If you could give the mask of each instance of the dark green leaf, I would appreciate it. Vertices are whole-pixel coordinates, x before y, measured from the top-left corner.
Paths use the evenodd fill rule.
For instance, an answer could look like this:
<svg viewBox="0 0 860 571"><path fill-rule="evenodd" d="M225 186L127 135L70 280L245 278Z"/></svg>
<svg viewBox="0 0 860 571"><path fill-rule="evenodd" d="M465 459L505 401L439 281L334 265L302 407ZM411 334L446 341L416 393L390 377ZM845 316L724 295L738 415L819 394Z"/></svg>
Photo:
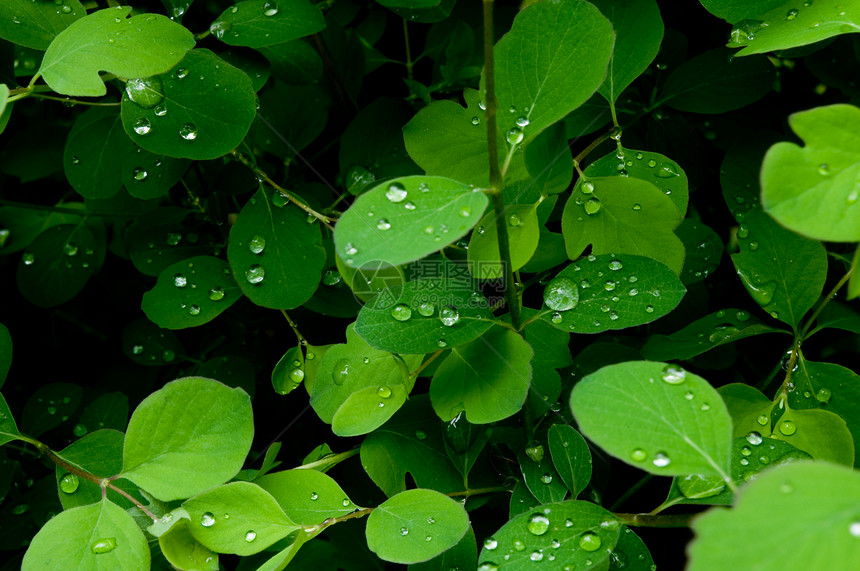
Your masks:
<svg viewBox="0 0 860 571"><path fill-rule="evenodd" d="M622 570L627 571L653 571L655 566L654 561L646 545L639 536L634 533L628 526L623 526L617 543L614 549L610 555L610 571Z"/></svg>
<svg viewBox="0 0 860 571"><path fill-rule="evenodd" d="M323 74L323 62L319 55L307 41L301 40L295 40L257 49L268 59L271 66L272 75L280 81L291 84L304 85L319 81Z"/></svg>
<svg viewBox="0 0 860 571"><path fill-rule="evenodd" d="M687 285L704 280L719 267L723 251L722 239L709 227L688 217L676 228L675 232L684 245L686 253L683 269L681 273L682 282Z"/></svg>
<svg viewBox="0 0 860 571"><path fill-rule="evenodd" d="M131 227L128 232L129 256L136 269L145 275L157 276L166 268L178 262L197 256L214 255L217 249L213 237L205 234L201 235L178 224L187 214L184 210L177 213L166 209L158 209L152 212L152 217L140 219L137 224ZM175 223L171 220L175 216Z"/></svg>
<svg viewBox="0 0 860 571"><path fill-rule="evenodd" d="M61 458L98 477L105 478L118 474L122 469L122 453L124 434L114 430L97 430L76 441L58 453ZM68 509L100 502L104 490L98 484L73 474L58 466L55 471L59 497L64 509ZM124 509L132 507L131 502L113 490L107 490L107 498ZM120 481L115 483L127 492L134 493L135 489L131 483Z"/></svg>
<svg viewBox="0 0 860 571"><path fill-rule="evenodd" d="M409 571L449 571L452 569L472 569L477 567L477 549L474 529L470 528L460 541L454 546L441 554L425 562L414 564L409 567Z"/></svg>
<svg viewBox="0 0 860 571"><path fill-rule="evenodd" d="M556 471L569 490L574 498L585 489L591 478L591 453L585 440L580 433L570 426L562 424L557 424L550 427L548 434L548 445Z"/></svg>
<svg viewBox="0 0 860 571"><path fill-rule="evenodd" d="M101 429L107 429L124 430L128 424L129 414L129 407L128 398L125 394L118 392L104 394L94 399L86 405L73 431L77 437L90 431Z"/></svg>
<svg viewBox="0 0 860 571"><path fill-rule="evenodd" d="M68 383L51 383L38 388L27 401L21 415L21 427L26 434L36 437L58 426L64 422L78 409L82 400L82 390L79 385Z"/></svg>
<svg viewBox="0 0 860 571"><path fill-rule="evenodd" d="M564 482L556 471L549 453L547 442L543 439L530 441L526 447L517 450L517 457L524 484L541 505L564 500L568 492Z"/></svg>
<svg viewBox="0 0 860 571"><path fill-rule="evenodd" d="M257 48L285 42L316 33L325 28L325 23L321 10L306 0L245 0L225 10L210 26L210 30L215 37L230 45Z"/></svg>
<svg viewBox="0 0 860 571"><path fill-rule="evenodd" d="M179 340L173 332L160 328L147 319L139 319L129 324L123 331L123 352L135 363L148 366L160 366L173 363L178 357L181 361L184 354L184 350Z"/></svg>

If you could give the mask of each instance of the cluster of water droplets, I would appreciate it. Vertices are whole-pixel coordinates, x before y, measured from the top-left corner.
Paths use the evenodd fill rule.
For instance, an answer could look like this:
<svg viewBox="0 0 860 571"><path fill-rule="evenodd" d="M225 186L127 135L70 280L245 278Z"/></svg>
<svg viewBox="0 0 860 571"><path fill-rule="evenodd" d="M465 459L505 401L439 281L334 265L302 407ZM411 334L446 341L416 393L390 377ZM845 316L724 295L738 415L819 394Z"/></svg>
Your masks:
<svg viewBox="0 0 860 571"><path fill-rule="evenodd" d="M151 110L156 119L168 116L168 109L164 94L165 92L163 81L159 75L154 77L129 79L126 83L125 91L130 100L138 107L144 110ZM132 129L138 136L146 136L153 132L154 125L147 113L139 116L132 123ZM182 140L193 141L198 138L199 130L196 124L188 121L180 126L177 134ZM179 67L173 73L173 77L178 80L184 80L189 74L187 68ZM138 181L147 176L144 170L141 178L135 177ZM205 79L201 75L200 80Z"/></svg>
<svg viewBox="0 0 860 571"><path fill-rule="evenodd" d="M754 41L759 33L770 26L769 21L754 19L745 19L736 23L730 33L730 41L735 44L744 44L749 41ZM787 9L781 17L783 21L796 23L791 25L805 26L808 30L817 28L821 25L821 21L804 18L804 8L811 6L814 0L804 0L799 8L794 7ZM847 33L853 31L853 27L846 24L839 30L843 33ZM837 6L840 16L844 16L848 13Z"/></svg>

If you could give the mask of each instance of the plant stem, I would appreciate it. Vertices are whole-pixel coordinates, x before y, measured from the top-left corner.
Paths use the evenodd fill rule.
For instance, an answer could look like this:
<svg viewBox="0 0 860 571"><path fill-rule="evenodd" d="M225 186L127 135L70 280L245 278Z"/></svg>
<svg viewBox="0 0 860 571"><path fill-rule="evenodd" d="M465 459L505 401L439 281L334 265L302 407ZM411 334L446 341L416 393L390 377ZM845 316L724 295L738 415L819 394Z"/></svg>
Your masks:
<svg viewBox="0 0 860 571"><path fill-rule="evenodd" d="M297 338L299 343L304 347L307 343L306 339L300 332L297 325L293 319L287 314L285 310L281 310L281 312L284 317L293 331Z"/></svg>
<svg viewBox="0 0 860 571"><path fill-rule="evenodd" d="M802 328L799 337L804 340L809 330L823 309L841 288L850 278L853 271L853 266L846 273L837 283L832 289L821 301L818 306Z"/></svg>
<svg viewBox="0 0 860 571"><path fill-rule="evenodd" d="M404 18L402 19L403 25L403 29L405 45L405 50L406 60L405 65L407 72L407 76L408 80L413 81L413 67L414 63L412 59L411 52L409 37L408 26L408 21Z"/></svg>
<svg viewBox="0 0 860 571"><path fill-rule="evenodd" d="M620 513L615 513L614 516L626 525L632 526L662 528L682 528L689 527L690 521L696 514L660 515Z"/></svg>
<svg viewBox="0 0 860 571"><path fill-rule="evenodd" d="M591 143L584 149L573 159L574 165L576 165L577 170L579 170L579 166L586 157L598 146L606 140L613 137L619 130L618 126L613 128L603 134Z"/></svg>
<svg viewBox="0 0 860 571"><path fill-rule="evenodd" d="M294 469L313 469L322 466L334 465L360 453L360 448L355 448L344 452L325 456L319 460L293 468Z"/></svg>
<svg viewBox="0 0 860 571"><path fill-rule="evenodd" d="M448 493L447 496L452 497L464 497L468 498L474 495L490 493L507 492L511 491L503 486L497 486L493 487L490 487L464 490L464 491Z"/></svg>
<svg viewBox="0 0 860 571"><path fill-rule="evenodd" d="M116 107L120 106L121 102L91 102L68 98L51 96L47 95L34 94L32 97L38 99L57 101L67 104L93 106Z"/></svg>
<svg viewBox="0 0 860 571"><path fill-rule="evenodd" d="M425 361L415 370L410 373L410 377L417 378L422 371L444 352L444 349L439 349Z"/></svg>
<svg viewBox="0 0 860 571"><path fill-rule="evenodd" d="M489 162L490 195L495 213L495 220L500 258L504 273L504 295L511 317L511 323L516 330L520 329L521 320L519 298L516 290L511 259L505 207L502 191L504 185L498 161L496 116L498 103L495 92L493 40L493 0L483 0L484 44L485 111Z"/></svg>

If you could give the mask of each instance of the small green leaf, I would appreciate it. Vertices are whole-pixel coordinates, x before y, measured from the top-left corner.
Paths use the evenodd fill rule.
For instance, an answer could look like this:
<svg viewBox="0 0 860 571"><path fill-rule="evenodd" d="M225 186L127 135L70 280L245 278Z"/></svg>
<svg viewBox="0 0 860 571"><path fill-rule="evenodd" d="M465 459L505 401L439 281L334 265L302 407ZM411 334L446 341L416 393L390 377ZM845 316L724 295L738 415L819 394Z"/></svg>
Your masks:
<svg viewBox="0 0 860 571"><path fill-rule="evenodd" d="M564 331L578 333L594 333L625 328L650 322L668 313L679 304L686 291L677 276L668 268L658 261L640 256L606 254L598 256L591 255L567 266L548 283L544 291L544 304L541 314L541 319Z"/></svg>
<svg viewBox="0 0 860 571"><path fill-rule="evenodd" d="M804 237L784 228L763 212L757 210L748 212L738 231L739 252L731 256L740 279L752 298L772 317L784 322L797 329L803 317L820 297L827 275L827 253L821 243Z"/></svg>
<svg viewBox="0 0 860 571"><path fill-rule="evenodd" d="M710 350L715 347L749 337L771 333L789 333L785 330L766 325L759 319L746 310L736 309L723 309L691 322L680 330L668 335L658 334L652 335L641 350L642 355L652 360L662 361L669 360L686 360Z"/></svg>
<svg viewBox="0 0 860 571"><path fill-rule="evenodd" d="M568 491L564 482L556 471L549 453L548 445L546 439L530 441L526 447L517 450L517 458L524 483L533 496L542 504L557 502L565 499Z"/></svg>
<svg viewBox="0 0 860 571"><path fill-rule="evenodd" d="M723 242L719 235L709 227L688 217L676 228L675 232L684 245L686 254L681 275L682 282L686 285L696 283L705 279L719 267L723 251Z"/></svg>
<svg viewBox="0 0 860 571"><path fill-rule="evenodd" d="M454 347L436 371L430 387L430 395L434 408L441 419L448 422L464 410L470 423L483 424L499 421L520 411L527 395L532 373L530 362L534 351L519 334L498 325L467 344Z"/></svg>
<svg viewBox="0 0 860 571"><path fill-rule="evenodd" d="M383 560L407 564L425 561L456 545L469 529L469 518L462 504L436 491L427 489L413 489L401 493L383 502L368 517L366 531L368 547Z"/></svg>
<svg viewBox="0 0 860 571"><path fill-rule="evenodd" d="M452 463L467 481L468 475L487 443L491 429L471 423L464 416L462 412L453 419L443 425L444 447Z"/></svg>
<svg viewBox="0 0 860 571"><path fill-rule="evenodd" d="M128 324L123 331L122 336L123 353L138 365L151 366L161 366L171 364L178 359L182 359L185 352L177 336L171 331L160 328L147 319L139 319Z"/></svg>
<svg viewBox="0 0 860 571"><path fill-rule="evenodd" d="M20 433L17 428L14 418L4 397L0 393L0 446L7 443L18 439Z"/></svg>
<svg viewBox="0 0 860 571"><path fill-rule="evenodd" d="M46 50L56 36L76 20L86 15L86 11L78 0L64 0L59 7L56 3L38 2L6 2L0 5L0 37L15 44L42 51Z"/></svg>
<svg viewBox="0 0 860 571"><path fill-rule="evenodd" d="M202 571L219 571L218 555L199 543L190 532L191 523L185 519L181 519L166 532L158 536L158 543L162 553L167 560L174 568L183 569L194 569Z"/></svg>
<svg viewBox="0 0 860 571"><path fill-rule="evenodd" d="M141 307L149 319L157 325L169 329L179 329L198 326L210 321L227 309L241 297L241 293L230 272L228 264L223 260L208 256L198 256L172 264L162 271L155 286L144 294Z"/></svg>
<svg viewBox="0 0 860 571"><path fill-rule="evenodd" d="M98 503L67 510L50 519L39 531L30 544L24 557L21 568L26 571L51 568L66 569L148 569L150 565L150 552L145 537L131 516L124 509L104 499Z"/></svg>
<svg viewBox="0 0 860 571"><path fill-rule="evenodd" d="M681 218L675 203L653 184L641 179L615 176L588 179L585 183L580 179L565 206L562 218L562 228L569 258L575 259L591 244L593 254L633 254L652 258L670 267L676 274L680 274L683 265L684 246L672 230L680 224Z"/></svg>
<svg viewBox="0 0 860 571"><path fill-rule="evenodd" d="M56 36L47 49L38 73L54 91L65 95L82 96L105 96L106 88L98 73L104 71L126 78L147 77L166 72L179 62L195 43L192 35L187 29L163 16L155 14L142 14L127 18L132 9L123 5L94 12L74 22Z"/></svg>
<svg viewBox="0 0 860 571"><path fill-rule="evenodd" d="M288 394L300 386L306 375L304 357L300 345L289 349L278 362L272 372L272 384L276 393L284 395Z"/></svg>
<svg viewBox="0 0 860 571"><path fill-rule="evenodd" d="M610 557L610 570L615 571L619 569L624 569L624 571L653 571L655 567L654 561L646 545L641 538L628 527L623 526L617 543Z"/></svg>
<svg viewBox="0 0 860 571"><path fill-rule="evenodd" d="M479 569L508 568L514 570L535 569L535 562L548 569L562 569L565 564L577 569L584 568L608 569L608 557L618 542L621 525L609 511L589 502L575 500L542 505L512 518L486 540L479 556Z"/></svg>
<svg viewBox="0 0 860 571"><path fill-rule="evenodd" d="M591 467L592 463L591 454L587 444L582 435L571 426L563 424L557 424L550 427L548 434L548 443L552 458L553 465L574 498L585 489L591 478L592 471Z"/></svg>
<svg viewBox="0 0 860 571"><path fill-rule="evenodd" d="M215 37L229 45L258 48L281 43L317 33L325 28L325 22L321 10L306 0L245 0L225 10L210 26L210 30Z"/></svg>
<svg viewBox="0 0 860 571"><path fill-rule="evenodd" d="M638 0L622 3L611 0L597 0L592 2L612 24L616 36L606 78L598 90L607 100L614 103L625 89L646 70L658 53L663 35L664 28L659 8L655 0Z"/></svg>
<svg viewBox="0 0 860 571"><path fill-rule="evenodd" d="M253 420L249 396L242 389L231 389L216 381L197 377L190 377L171 382L145 399L135 410L129 423L123 453L123 477L145 489L155 497L164 501L187 497L225 482L239 471L250 448L253 435ZM231 434L230 439L224 440L223 434Z"/></svg>
<svg viewBox="0 0 860 571"><path fill-rule="evenodd" d="M182 503L190 517L189 529L194 538L214 552L244 555L257 553L300 528L289 519L273 497L259 486L248 482L232 482L204 492Z"/></svg>
<svg viewBox="0 0 860 571"><path fill-rule="evenodd" d="M844 419L832 412L825 410L810 409L812 410L787 410L774 424L771 437L785 441L798 449L810 454L814 459L826 461L850 466L854 465L855 456L854 441Z"/></svg>
<svg viewBox="0 0 860 571"><path fill-rule="evenodd" d="M860 109L851 105L837 104L795 113L788 118L792 129L806 144L802 147L790 142L779 142L768 150L761 168L762 202L765 210L784 226L806 236L827 241L854 242L860 240L860 195L856 180L860 171L860 150L853 135L860 127Z"/></svg>
<svg viewBox="0 0 860 571"><path fill-rule="evenodd" d="M487 196L458 181L437 177L411 176L391 180L364 193L339 220L335 230L336 251L348 266L359 268L381 261L389 265L398 265L419 259L461 238L477 223L488 203Z"/></svg>
<svg viewBox="0 0 860 571"><path fill-rule="evenodd" d="M531 494L523 480L518 480L511 494L509 505L509 519L512 519L516 516L531 510L540 504L540 501Z"/></svg>
<svg viewBox="0 0 860 571"><path fill-rule="evenodd" d="M492 325L492 317L485 298L479 293L474 291L472 284L461 280L428 278L409 282L384 290L362 308L355 323L355 329L371 346L389 352L405 354L423 354L463 344L479 337Z"/></svg>
<svg viewBox="0 0 860 571"><path fill-rule="evenodd" d="M675 475L698 474L718 476L728 480L729 472L732 423L722 399L706 380L677 366L656 362L639 361L607 366L586 377L575 386L571 395L571 408L583 433L613 456L629 464L658 475ZM617 426L625 426L630 430L617 430Z"/></svg>
<svg viewBox="0 0 860 571"><path fill-rule="evenodd" d="M744 107L760 99L772 89L775 77L774 65L764 56L745 58L735 58L730 50L719 48L702 53L687 60L672 72L667 79L659 100L678 110L695 113L718 114Z"/></svg>
<svg viewBox="0 0 860 571"><path fill-rule="evenodd" d="M490 280L503 278L505 271L500 260L496 216L495 211L490 210L479 222L471 236L468 247L468 262L475 278L483 280ZM502 223L506 224L509 238L509 248L512 270L517 271L529 261L537 249L540 235L540 227L535 206L508 206L505 210L505 218Z"/></svg>
<svg viewBox="0 0 860 571"><path fill-rule="evenodd" d="M8 328L2 323L0 323L0 387L2 387L5 382L13 360L13 343L11 335Z"/></svg>
<svg viewBox="0 0 860 571"><path fill-rule="evenodd" d="M229 261L241 289L249 299L260 306L277 309L290 309L299 306L310 298L319 285L321 273L326 261L319 225L309 223L307 214L278 193L262 188L244 206L231 230L227 253Z"/></svg>
<svg viewBox="0 0 860 571"><path fill-rule="evenodd" d="M720 568L776 570L785 569L831 569L850 568L860 557L860 521L857 506L860 501L860 480L854 471L826 463L801 463L782 467L768 472L749 485L732 510L713 510L694 520L693 527L697 535L689 547L690 571L702 571ZM779 534L762 533L775 522L779 522Z"/></svg>
<svg viewBox="0 0 860 571"><path fill-rule="evenodd" d="M96 430L74 442L58 453L62 459L98 477L106 478L118 474L122 468L122 452L124 437L123 433L113 430ZM94 482L78 476L61 467L56 466L56 478L59 497L64 510L96 503L101 500L104 489ZM132 503L113 490L107 490L107 498L124 509L130 508ZM114 484L127 492L135 494L136 490L133 484L120 480Z"/></svg>
<svg viewBox="0 0 860 571"><path fill-rule="evenodd" d="M255 483L273 496L290 520L301 525L314 525L322 523L325 519L346 515L358 509L338 484L330 477L316 470L296 469L272 473L257 479Z"/></svg>
<svg viewBox="0 0 860 571"><path fill-rule="evenodd" d="M59 382L44 385L36 390L27 401L21 416L21 425L24 433L36 437L58 426L67 420L77 410L81 403L83 391L79 385Z"/></svg>

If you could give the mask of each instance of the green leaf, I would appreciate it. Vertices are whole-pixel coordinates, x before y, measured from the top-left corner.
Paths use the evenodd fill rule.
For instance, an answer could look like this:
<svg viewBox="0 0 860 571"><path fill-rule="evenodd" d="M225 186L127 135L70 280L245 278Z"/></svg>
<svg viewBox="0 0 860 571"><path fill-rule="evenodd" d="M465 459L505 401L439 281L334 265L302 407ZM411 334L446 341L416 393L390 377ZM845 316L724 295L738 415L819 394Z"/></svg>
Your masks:
<svg viewBox="0 0 860 571"><path fill-rule="evenodd" d="M179 329L201 325L210 321L227 309L241 297L241 292L230 274L228 263L220 259L208 256L197 256L171 265L164 269L159 276L155 286L144 294L141 307L149 319L157 325L169 329Z"/></svg>
<svg viewBox="0 0 860 571"><path fill-rule="evenodd" d="M849 280L847 288L846 299L850 300L860 297L860 247L858 247L853 258L851 267L853 272L851 277Z"/></svg>
<svg viewBox="0 0 860 571"><path fill-rule="evenodd" d="M456 468L464 476L464 482L468 482L468 475L487 443L492 429L474 424L465 419L462 411L452 420L443 424L444 447L451 461Z"/></svg>
<svg viewBox="0 0 860 571"><path fill-rule="evenodd" d="M673 360L686 360L719 346L753 336L771 333L789 333L783 329L775 328L764 324L760 319L741 309L723 309L691 322L680 330L668 335L658 334L652 335L641 350L643 356L649 359L658 361Z"/></svg>
<svg viewBox="0 0 860 571"><path fill-rule="evenodd" d="M63 160L66 177L75 190L86 199L106 198L114 195L124 186L133 197L146 199L162 196L181 178L189 165L189 161L156 155L142 149L133 143L123 130L119 113L112 107L92 107L78 117L66 141Z"/></svg>
<svg viewBox="0 0 860 571"><path fill-rule="evenodd" d="M505 272L500 256L495 211L490 209L481 219L472 234L468 246L468 258L470 269L475 277L482 280L501 279ZM505 210L505 219L501 222L506 224L510 245L509 249L512 270L517 271L529 261L537 249L540 235L540 227L535 206L508 206Z"/></svg>
<svg viewBox="0 0 860 571"><path fill-rule="evenodd" d="M733 22L752 17L780 6L786 3L785 0L699 0L702 5L712 14L730 22Z"/></svg>
<svg viewBox="0 0 860 571"><path fill-rule="evenodd" d="M217 248L215 240L211 235L201 234L179 224L187 213L183 210L177 211L170 209L156 209L149 215L141 219L129 229L127 239L129 246L129 256L136 269L145 275L157 276L170 265L196 256L215 255Z"/></svg>
<svg viewBox="0 0 860 571"><path fill-rule="evenodd" d="M702 53L689 59L674 70L667 79L660 97L660 101L678 110L695 113L718 114L744 107L760 99L772 89L775 78L775 70L773 64L764 56L745 58L735 58L730 50L719 48Z"/></svg>
<svg viewBox="0 0 860 571"><path fill-rule="evenodd" d="M430 388L430 396L435 410L441 419L448 422L464 410L469 423L484 424L498 421L508 417L520 410L527 395L532 373L530 362L534 353L528 343L518 334L506 328L496 326L468 344L456 346L435 372Z"/></svg>
<svg viewBox="0 0 860 571"><path fill-rule="evenodd" d="M231 230L227 254L234 274L242 290L249 299L260 306L277 309L290 309L299 306L310 298L319 285L321 273L326 261L319 225L307 223L308 215L296 206L287 203L285 197L263 187L244 206Z"/></svg>
<svg viewBox="0 0 860 571"><path fill-rule="evenodd" d="M808 453L815 459L841 464L848 466L853 466L855 458L855 450L854 441L844 419L831 411L811 409L812 410L787 410L774 425L771 437L786 441L798 449Z"/></svg>
<svg viewBox="0 0 860 571"><path fill-rule="evenodd" d="M802 569L829 569L850 568L860 557L859 527L857 505L860 500L860 480L855 472L825 463L803 463L786 466L768 472L749 485L732 510L713 510L694 520L693 527L697 535L689 547L690 571L702 571L719 568L776 570L793 568ZM778 521L779 533L761 533Z"/></svg>
<svg viewBox="0 0 860 571"><path fill-rule="evenodd" d="M386 351L404 354L423 354L466 343L482 335L492 324L492 317L485 298L474 290L472 285L462 280L427 278L413 281L383 291L362 308L355 323L356 332L373 347ZM409 317L405 320L397 319L407 315L407 309Z"/></svg>
<svg viewBox="0 0 860 571"><path fill-rule="evenodd" d="M435 489L442 492L455 492L463 489L463 479L446 455L439 420L430 405L428 394L414 396L385 424L367 436L361 444L361 464L368 475L389 498L406 490L406 474L408 473L417 486Z"/></svg>
<svg viewBox="0 0 860 571"><path fill-rule="evenodd" d="M215 37L229 45L257 48L285 42L317 33L325 28L325 22L321 10L306 0L245 0L225 10L210 26L210 30Z"/></svg>
<svg viewBox="0 0 860 571"><path fill-rule="evenodd" d="M469 518L462 504L436 491L427 489L413 489L401 493L380 504L368 517L366 531L368 547L381 559L397 563L415 563L427 560L456 545L469 529Z"/></svg>
<svg viewBox="0 0 860 571"><path fill-rule="evenodd" d="M201 544L215 552L248 555L259 552L301 527L290 520L272 496L256 484L245 482L232 482L204 492L186 501L182 504L189 514L191 522L189 528L191 533Z"/></svg>
<svg viewBox="0 0 860 571"><path fill-rule="evenodd" d="M575 386L571 395L571 408L582 432L616 458L653 474L664 475L698 474L719 476L728 481L732 427L731 420L720 396L705 379L685 371L676 365L655 362L639 361L607 366L586 377ZM617 430L618 426L628 426L630 430Z"/></svg>
<svg viewBox="0 0 860 571"><path fill-rule="evenodd" d="M318 137L325 127L332 102L330 93L320 85L315 83L300 86L288 85L279 81L269 88L263 91L260 97L260 107L254 129L256 133L252 141L262 150L287 159L294 156Z"/></svg>
<svg viewBox="0 0 860 571"><path fill-rule="evenodd" d="M254 482L273 496L290 520L301 525L317 525L329 518L339 517L355 511L357 507L337 483L330 477L316 470L296 469L269 474L258 479Z"/></svg>
<svg viewBox="0 0 860 571"><path fill-rule="evenodd" d="M153 366L163 366L174 362L178 356L181 360L185 352L179 340L172 331L162 329L146 319L139 319L128 324L123 331L122 335L123 353L138 365Z"/></svg>
<svg viewBox="0 0 860 571"><path fill-rule="evenodd" d="M389 265L398 265L419 259L463 237L479 220L488 202L487 196L460 182L439 177L412 176L395 179L375 187L361 195L338 221L335 231L336 251L348 266L359 268L381 261Z"/></svg>
<svg viewBox="0 0 860 571"><path fill-rule="evenodd" d="M527 146L524 155L524 159L527 170L532 179L529 184L534 186L543 195L558 194L564 192L569 186L573 176L573 166L570 148L563 124L559 123L544 131Z"/></svg>
<svg viewBox="0 0 860 571"><path fill-rule="evenodd" d="M279 81L297 85L305 85L319 81L323 75L323 63L320 56L307 41L301 39L256 49L267 58L271 66L271 73Z"/></svg>
<svg viewBox="0 0 860 571"><path fill-rule="evenodd" d="M792 114L789 118L790 127L806 144L802 147L790 142L779 142L768 150L761 168L762 202L765 210L784 226L806 236L827 241L854 242L860 240L860 203L856 181L860 172L860 149L853 135L860 126L860 109L851 105L837 104Z"/></svg>
<svg viewBox="0 0 860 571"><path fill-rule="evenodd" d="M774 403L757 389L742 383L732 383L721 387L718 391L724 402L733 421L733 437L736 438L747 435L750 431L770 433L771 413Z"/></svg>
<svg viewBox="0 0 860 571"><path fill-rule="evenodd" d="M197 569L201 571L218 571L219 567L217 554L209 550L195 539L190 530L191 523L183 518L167 531L158 537L159 548L169 564L178 569Z"/></svg>
<svg viewBox="0 0 860 571"><path fill-rule="evenodd" d="M511 494L509 505L509 519L513 519L515 516L529 511L540 504L540 501L531 494L523 480L518 480Z"/></svg>
<svg viewBox="0 0 860 571"><path fill-rule="evenodd" d="M821 294L827 275L827 254L821 243L804 237L782 227L766 214L760 211L749 211L738 231L739 252L731 256L739 277L752 298L774 318L786 323L796 330L805 314L814 304Z"/></svg>
<svg viewBox="0 0 860 571"><path fill-rule="evenodd" d="M98 477L107 478L120 473L122 466L122 453L124 434L115 430L97 430L86 435L74 442L58 453L62 459ZM56 481L60 500L64 510L96 503L101 500L104 490L96 483L77 476L58 466L56 466ZM107 498L124 509L133 507L130 501L113 490L107 490ZM134 496L136 490L133 484L120 480L114 484Z"/></svg>
<svg viewBox="0 0 860 571"><path fill-rule="evenodd" d="M104 394L96 398L86 405L77 423L73 429L74 435L79 436L87 431L103 428L107 429L124 430L128 424L129 414L129 407L128 398L125 394L118 392Z"/></svg>
<svg viewBox="0 0 860 571"><path fill-rule="evenodd" d="M21 568L25 571L50 568L67 569L150 569L150 552L145 537L131 516L124 510L113 503L104 499L98 503L67 510L50 519L39 531L30 544L24 557Z"/></svg>
<svg viewBox="0 0 860 571"><path fill-rule="evenodd" d="M683 244L672 230L682 222L679 212L674 202L653 184L640 179L616 176L589 179L587 186L580 180L566 204L562 217L562 228L569 258L575 259L591 244L593 254L613 253L646 256L665 264L677 274L681 272L684 256Z"/></svg>
<svg viewBox="0 0 860 571"><path fill-rule="evenodd" d="M548 569L562 569L563 564L576 568L608 569L608 557L618 541L621 526L612 513L592 503L576 500L546 504L512 518L486 540L479 556L479 567L481 571L498 568L522 571L535 568L535 562L542 562L542 566Z"/></svg>
<svg viewBox="0 0 860 571"><path fill-rule="evenodd" d="M17 282L19 290L28 301L40 307L50 307L59 305L73 298L81 291L103 260L105 253L105 242L102 229L97 225L90 226L88 223L55 225L41 233L29 246L18 266L17 275Z"/></svg>
<svg viewBox="0 0 860 571"><path fill-rule="evenodd" d="M0 446L17 439L21 435L17 428L14 418L4 397L0 393Z"/></svg>
<svg viewBox="0 0 860 571"><path fill-rule="evenodd" d="M121 116L125 131L136 144L153 153L174 157L200 160L217 158L232 151L244 139L256 115L256 96L250 78L244 73L207 50L200 49L188 52L181 62L176 62L157 76L139 80L130 80L122 99Z"/></svg>
<svg viewBox="0 0 860 571"><path fill-rule="evenodd" d="M41 2L22 2L18 1L6 2L0 5L0 37L13 43L37 50L45 51L54 38L76 20L86 15L86 11L78 0L64 0L59 7L55 3Z"/></svg>
<svg viewBox="0 0 860 571"><path fill-rule="evenodd" d="M617 543L610 557L610 565L609 569L614 571L620 569L627 571L652 571L655 567L654 561L646 545L641 538L628 527L623 526Z"/></svg>
<svg viewBox="0 0 860 571"><path fill-rule="evenodd" d="M736 14L729 14L735 18L725 18L735 24L730 35L729 47L744 47L736 53L743 56L808 45L839 35L858 31L860 27L860 18L854 10L847 9L840 3L821 2L817 3L806 1L802 3L773 1L766 3L756 3L745 15L745 20L737 19Z"/></svg>
<svg viewBox="0 0 860 571"><path fill-rule="evenodd" d="M688 217L676 228L675 232L684 245L686 253L681 278L685 286L704 280L719 267L723 251L723 242L719 235L709 227Z"/></svg>
<svg viewBox="0 0 860 571"><path fill-rule="evenodd" d="M25 433L31 436L36 437L58 426L68 419L78 408L82 400L82 389L79 385L61 382L44 385L36 390L27 401L21 416L21 424Z"/></svg>
<svg viewBox="0 0 860 571"><path fill-rule="evenodd" d="M586 488L591 478L592 468L591 453L583 436L571 426L563 424L557 424L550 427L548 434L548 442L553 464L556 470L574 498Z"/></svg>
<svg viewBox="0 0 860 571"><path fill-rule="evenodd" d="M0 323L0 387L2 387L5 382L13 360L13 343L11 335L8 328L4 324Z"/></svg>
<svg viewBox="0 0 860 571"><path fill-rule="evenodd" d="M614 103L625 89L646 70L658 53L663 35L664 28L659 9L655 0L638 0L622 3L611 0L597 0L592 2L611 23L616 36L606 78L598 90L607 100Z"/></svg>
<svg viewBox="0 0 860 571"><path fill-rule="evenodd" d="M473 569L477 567L477 548L474 530L470 528L460 541L454 546L441 554L427 561L421 563L410 565L409 571L449 571L452 569Z"/></svg>
<svg viewBox="0 0 860 571"><path fill-rule="evenodd" d="M184 498L225 482L239 471L250 448L254 430L250 399L242 389L231 389L216 381L197 377L189 377L171 382L145 399L135 410L129 423L123 453L123 477L135 483L162 501Z"/></svg>
<svg viewBox="0 0 860 571"><path fill-rule="evenodd" d="M548 448L546 439L530 441L526 447L517 450L517 458L524 483L533 497L537 499L538 503L543 504L561 501L567 496L568 490L564 482L556 471L551 458L547 452Z"/></svg>
<svg viewBox="0 0 860 571"><path fill-rule="evenodd" d="M575 0L533 3L518 13L510 30L494 47L495 69L495 87L500 113L498 117L500 131L507 133L512 132L525 143L584 103L603 82L612 52L614 37L611 23L591 4ZM512 155L515 144L507 152Z"/></svg>
<svg viewBox="0 0 860 571"><path fill-rule="evenodd" d="M149 77L166 72L179 62L195 43L192 34L187 29L163 16L155 14L142 14L127 18L132 7L119 6L94 12L74 22L57 35L46 51L37 75L42 77L53 90L61 94L77 96L101 96L106 94L106 88L98 73L103 71L127 78Z"/></svg>
<svg viewBox="0 0 860 571"><path fill-rule="evenodd" d="M594 333L625 328L650 322L668 313L678 306L686 291L677 276L668 268L658 261L640 256L606 254L598 256L591 255L567 266L553 278L544 290L544 304L540 317L562 331L580 333Z"/></svg>

